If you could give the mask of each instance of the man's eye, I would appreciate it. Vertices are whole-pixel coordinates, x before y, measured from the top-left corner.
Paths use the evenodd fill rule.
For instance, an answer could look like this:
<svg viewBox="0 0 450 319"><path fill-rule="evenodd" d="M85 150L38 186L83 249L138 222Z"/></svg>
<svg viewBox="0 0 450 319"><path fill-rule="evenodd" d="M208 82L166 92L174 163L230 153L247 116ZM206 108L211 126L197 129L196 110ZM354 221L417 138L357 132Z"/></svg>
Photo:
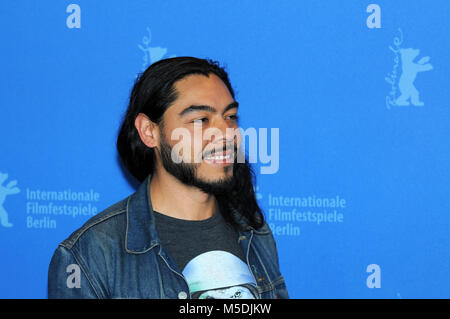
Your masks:
<svg viewBox="0 0 450 319"><path fill-rule="evenodd" d="M231 115L227 116L227 119L234 120L232 121L237 121L238 119L238 115L234 114L235 115Z"/></svg>
<svg viewBox="0 0 450 319"><path fill-rule="evenodd" d="M197 124L204 123L208 121L208 118L198 118L200 119L196 119L191 123Z"/></svg>

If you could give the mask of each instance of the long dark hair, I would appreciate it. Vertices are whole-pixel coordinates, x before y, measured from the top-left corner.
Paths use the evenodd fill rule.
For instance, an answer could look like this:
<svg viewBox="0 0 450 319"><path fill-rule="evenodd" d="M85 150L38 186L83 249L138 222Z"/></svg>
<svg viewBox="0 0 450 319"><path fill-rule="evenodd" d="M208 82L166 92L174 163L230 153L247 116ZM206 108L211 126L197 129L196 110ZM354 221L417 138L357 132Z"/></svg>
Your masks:
<svg viewBox="0 0 450 319"><path fill-rule="evenodd" d="M144 181L155 169L155 150L146 146L141 140L134 123L139 113L144 113L149 119L158 124L162 123L163 114L167 109L178 97L174 84L188 75L197 74L208 76L212 73L219 77L227 87L234 99L234 92L226 72L216 61L191 57L176 57L161 60L153 64L137 77L130 96L129 104L120 129L116 145L121 159L124 165L133 176L140 182ZM257 229L263 226L264 218L261 210L256 200L253 186L255 181L255 176L246 157L245 163L235 163L233 168L234 182L232 191L222 194L215 195L219 208L227 222L239 229L245 224Z"/></svg>

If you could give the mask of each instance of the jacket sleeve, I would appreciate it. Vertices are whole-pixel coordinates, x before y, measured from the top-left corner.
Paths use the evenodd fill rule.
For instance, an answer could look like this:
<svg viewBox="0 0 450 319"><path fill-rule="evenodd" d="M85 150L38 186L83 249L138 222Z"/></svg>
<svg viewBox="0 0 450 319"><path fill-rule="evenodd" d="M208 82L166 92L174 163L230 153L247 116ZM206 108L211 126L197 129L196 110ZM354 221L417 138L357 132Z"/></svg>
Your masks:
<svg viewBox="0 0 450 319"><path fill-rule="evenodd" d="M70 250L62 246L58 246L51 260L48 272L48 299L89 299L98 298L98 294L96 292L89 279L83 266L79 264Z"/></svg>

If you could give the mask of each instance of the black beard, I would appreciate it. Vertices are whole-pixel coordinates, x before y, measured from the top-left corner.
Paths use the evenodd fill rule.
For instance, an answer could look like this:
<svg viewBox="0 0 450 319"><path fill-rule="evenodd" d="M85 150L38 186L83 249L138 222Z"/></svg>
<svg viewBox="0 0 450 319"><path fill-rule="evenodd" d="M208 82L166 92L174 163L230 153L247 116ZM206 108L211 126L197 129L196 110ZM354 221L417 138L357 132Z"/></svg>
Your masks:
<svg viewBox="0 0 450 319"><path fill-rule="evenodd" d="M233 175L229 177L224 178L214 181L206 181L197 177L197 169L200 164L179 162L181 163L176 163L172 161L171 154L172 149L170 145L166 140L164 133L161 134L160 149L161 149L160 153L162 164L168 173L172 175L185 185L197 187L207 194L218 195L222 195L232 190L235 183L234 175L234 169L235 165L224 167L224 171L226 171L233 168Z"/></svg>

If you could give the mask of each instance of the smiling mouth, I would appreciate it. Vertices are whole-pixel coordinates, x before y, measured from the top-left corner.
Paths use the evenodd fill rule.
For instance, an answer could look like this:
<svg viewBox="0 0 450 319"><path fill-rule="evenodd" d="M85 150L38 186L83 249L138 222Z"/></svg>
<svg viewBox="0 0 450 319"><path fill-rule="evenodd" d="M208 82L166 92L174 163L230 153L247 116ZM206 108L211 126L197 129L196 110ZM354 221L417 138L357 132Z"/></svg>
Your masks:
<svg viewBox="0 0 450 319"><path fill-rule="evenodd" d="M224 165L228 165L232 164L234 159L233 152L218 152L211 154L207 155L209 156L204 157L204 159L207 163L214 164Z"/></svg>

